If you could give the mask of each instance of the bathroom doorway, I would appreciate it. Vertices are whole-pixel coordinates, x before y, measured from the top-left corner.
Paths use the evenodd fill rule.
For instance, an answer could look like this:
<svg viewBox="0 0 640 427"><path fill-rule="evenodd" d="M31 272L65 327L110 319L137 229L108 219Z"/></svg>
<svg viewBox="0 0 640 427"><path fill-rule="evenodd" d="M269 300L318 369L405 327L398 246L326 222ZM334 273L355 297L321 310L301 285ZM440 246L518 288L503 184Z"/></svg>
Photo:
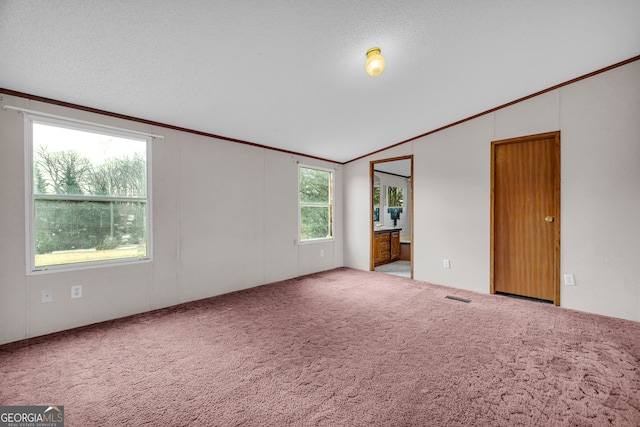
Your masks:
<svg viewBox="0 0 640 427"><path fill-rule="evenodd" d="M370 270L406 277L413 279L413 155L373 161L370 164L370 210L371 214L370 265Z"/></svg>

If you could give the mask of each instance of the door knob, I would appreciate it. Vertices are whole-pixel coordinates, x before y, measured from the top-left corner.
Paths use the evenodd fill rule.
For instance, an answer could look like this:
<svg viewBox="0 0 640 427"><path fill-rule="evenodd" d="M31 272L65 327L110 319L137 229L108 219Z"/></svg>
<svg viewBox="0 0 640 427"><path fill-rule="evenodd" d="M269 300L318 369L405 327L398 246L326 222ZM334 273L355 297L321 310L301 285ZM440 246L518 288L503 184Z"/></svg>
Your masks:
<svg viewBox="0 0 640 427"><path fill-rule="evenodd" d="M546 222L550 223L554 221L554 217L552 216L546 216L545 219Z"/></svg>

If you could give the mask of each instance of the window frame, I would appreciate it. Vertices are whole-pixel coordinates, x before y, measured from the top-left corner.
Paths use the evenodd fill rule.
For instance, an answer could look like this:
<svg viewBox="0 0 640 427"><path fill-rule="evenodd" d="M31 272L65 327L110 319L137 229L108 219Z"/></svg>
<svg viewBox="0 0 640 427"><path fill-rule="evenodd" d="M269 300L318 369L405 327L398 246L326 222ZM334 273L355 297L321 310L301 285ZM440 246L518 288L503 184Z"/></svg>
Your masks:
<svg viewBox="0 0 640 427"><path fill-rule="evenodd" d="M400 207L404 207L405 203L404 204L405 194L405 187L393 185L389 185L388 187L387 185L387 207ZM390 203L391 197L392 199L391 194L390 194L393 188L398 189L400 190L402 202L400 205L394 205L392 206Z"/></svg>
<svg viewBox="0 0 640 427"><path fill-rule="evenodd" d="M153 237L152 206L152 158L151 153L153 136L133 131L105 126L98 124L42 115L35 113L24 113L25 160L25 212L26 254L27 258L26 267L28 275L56 272L71 271L146 262L152 262ZM68 195L37 195L34 190L34 151L33 128L35 123L115 137L144 141L146 152L146 197L98 196ZM119 202L130 201L141 202L145 203L146 241L146 254L142 257L131 257L107 259L41 266L35 266L35 203L38 198L44 200L90 201L97 202L112 201Z"/></svg>
<svg viewBox="0 0 640 427"><path fill-rule="evenodd" d="M335 170L321 167L303 164L298 164L297 178L298 190L297 194L298 204L298 244L302 245L334 241L335 239L335 210L334 206L335 202L334 198L335 190ZM330 175L330 187L329 189L330 195L328 204L316 204L302 203L300 191L300 182L301 175L300 171L302 168L328 172ZM302 212L302 207L304 206L329 207L330 217L331 236L327 237L302 240Z"/></svg>

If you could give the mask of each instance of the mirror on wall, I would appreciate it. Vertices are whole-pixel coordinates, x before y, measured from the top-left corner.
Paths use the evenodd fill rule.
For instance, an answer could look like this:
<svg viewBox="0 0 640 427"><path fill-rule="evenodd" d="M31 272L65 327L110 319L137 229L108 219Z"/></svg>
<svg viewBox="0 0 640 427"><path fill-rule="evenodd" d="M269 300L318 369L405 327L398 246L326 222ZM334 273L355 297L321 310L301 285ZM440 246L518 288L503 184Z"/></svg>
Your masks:
<svg viewBox="0 0 640 427"><path fill-rule="evenodd" d="M391 221L393 222L393 226L396 227L398 226L398 221L400 220L403 213L403 187L389 186L387 193L387 212Z"/></svg>

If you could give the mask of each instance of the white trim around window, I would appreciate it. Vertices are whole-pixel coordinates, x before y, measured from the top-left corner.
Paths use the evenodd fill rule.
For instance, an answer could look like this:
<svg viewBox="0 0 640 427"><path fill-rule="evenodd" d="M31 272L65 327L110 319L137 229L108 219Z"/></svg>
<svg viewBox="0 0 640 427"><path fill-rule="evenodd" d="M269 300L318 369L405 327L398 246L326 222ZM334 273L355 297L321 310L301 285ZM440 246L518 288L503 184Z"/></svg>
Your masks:
<svg viewBox="0 0 640 427"><path fill-rule="evenodd" d="M332 241L335 239L335 208L334 204L335 184L335 170L331 169L302 164L298 164L298 244L305 244ZM321 183L316 195L304 194L304 190L302 187L302 169L328 174L328 178L327 189L323 188ZM303 209L309 212L317 212L315 220L308 215L303 214ZM323 178L320 174L318 177Z"/></svg>
<svg viewBox="0 0 640 427"><path fill-rule="evenodd" d="M152 260L152 236L151 141L153 136L100 125L35 114L24 113L25 154L25 187L27 275L143 262Z"/></svg>

